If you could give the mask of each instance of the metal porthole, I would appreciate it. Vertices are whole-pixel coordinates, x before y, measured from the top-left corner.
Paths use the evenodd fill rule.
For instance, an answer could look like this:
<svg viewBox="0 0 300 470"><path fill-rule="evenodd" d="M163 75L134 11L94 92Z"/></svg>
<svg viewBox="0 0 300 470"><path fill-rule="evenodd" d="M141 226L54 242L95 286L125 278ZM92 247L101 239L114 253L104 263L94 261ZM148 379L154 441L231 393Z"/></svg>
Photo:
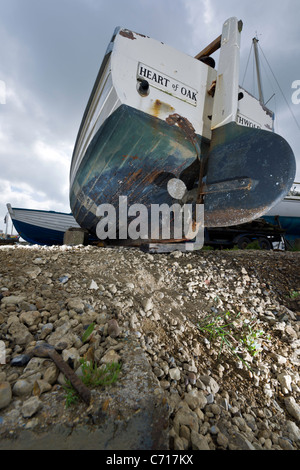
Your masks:
<svg viewBox="0 0 300 470"><path fill-rule="evenodd" d="M148 96L150 91L150 86L148 81L146 80L138 80L137 85L137 90L141 96Z"/></svg>

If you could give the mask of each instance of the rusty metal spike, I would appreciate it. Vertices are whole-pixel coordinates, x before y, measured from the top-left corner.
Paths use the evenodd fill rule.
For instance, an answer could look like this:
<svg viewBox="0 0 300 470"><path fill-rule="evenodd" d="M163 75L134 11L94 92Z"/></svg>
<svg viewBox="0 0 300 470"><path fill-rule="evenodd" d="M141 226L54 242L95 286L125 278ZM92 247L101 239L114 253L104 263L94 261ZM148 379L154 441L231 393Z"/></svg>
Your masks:
<svg viewBox="0 0 300 470"><path fill-rule="evenodd" d="M59 369L71 383L74 388L78 393L85 403L90 404L91 396L91 392L83 383L75 373L69 366L62 358L58 352L56 351L54 347L46 343L38 345L33 349L33 354L38 357L48 357L53 360Z"/></svg>

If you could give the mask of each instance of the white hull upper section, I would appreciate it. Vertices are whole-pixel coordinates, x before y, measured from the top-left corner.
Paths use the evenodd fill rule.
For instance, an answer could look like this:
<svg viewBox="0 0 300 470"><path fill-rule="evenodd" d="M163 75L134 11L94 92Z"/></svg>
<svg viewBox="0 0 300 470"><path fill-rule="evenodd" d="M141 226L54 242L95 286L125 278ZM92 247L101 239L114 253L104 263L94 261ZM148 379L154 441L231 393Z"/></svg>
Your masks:
<svg viewBox="0 0 300 470"><path fill-rule="evenodd" d="M295 217L300 219L300 183L295 183L294 189L290 191L290 193L280 202L269 211L265 216Z"/></svg>
<svg viewBox="0 0 300 470"><path fill-rule="evenodd" d="M242 93L243 98L238 101L238 107L237 111L236 122L238 125L270 131L274 132L274 115L269 109L264 106L262 106L260 102L247 91L241 87L239 87L239 93Z"/></svg>
<svg viewBox="0 0 300 470"><path fill-rule="evenodd" d="M274 207L267 213L264 215L267 216L296 217L300 219L300 197L297 201L297 199L285 199L278 204Z"/></svg>
<svg viewBox="0 0 300 470"><path fill-rule="evenodd" d="M208 65L161 42L125 29L120 29L116 31L108 48L86 109L78 135L73 154L70 176L70 185L72 186L76 173L92 139L105 120L122 104L132 107L164 121L170 114L178 114L189 121L197 134L211 140L212 129L228 122L235 121L241 125L269 130L273 130L273 116L262 107L257 99L245 92L243 98L238 101L238 94L242 90L238 85L240 34L237 18L231 18L224 23L222 37L220 55L220 73ZM142 80L148 83L148 90L142 94L140 88ZM209 92L214 85L216 81L215 96Z"/></svg>

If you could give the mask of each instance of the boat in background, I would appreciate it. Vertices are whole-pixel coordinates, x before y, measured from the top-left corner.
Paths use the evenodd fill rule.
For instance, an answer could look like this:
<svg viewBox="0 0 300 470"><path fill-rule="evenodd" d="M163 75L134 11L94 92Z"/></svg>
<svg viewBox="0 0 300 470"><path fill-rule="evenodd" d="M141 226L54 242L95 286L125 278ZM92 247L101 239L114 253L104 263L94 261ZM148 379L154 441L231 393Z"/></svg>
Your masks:
<svg viewBox="0 0 300 470"><path fill-rule="evenodd" d="M19 240L19 235L6 235L2 232L0 232L0 245L14 244L18 242Z"/></svg>
<svg viewBox="0 0 300 470"><path fill-rule="evenodd" d="M37 210L21 208L12 208L8 202L7 207L8 211L14 226L21 238L31 244L48 245L63 245L64 233L71 228L79 228L78 224L75 220L72 214L63 213L61 212Z"/></svg>
<svg viewBox="0 0 300 470"><path fill-rule="evenodd" d="M126 197L128 206L138 203L146 207L149 215L154 204L170 206L175 202L168 190L168 181L179 178L186 186L186 192L180 203L204 204L204 227L234 226L260 218L287 194L295 178L295 157L288 143L273 131L274 115L264 104L239 86L239 59L242 22L230 17L223 25L222 34L194 58L158 41L126 29L116 29L107 50L81 122L73 153L70 171L70 206L74 217L80 226L96 236L99 219L98 207L108 204L116 209L119 233L125 233L118 210L120 196ZM214 61L210 55L220 48L218 71L214 69ZM157 242L150 238L140 243ZM130 221L125 219L126 230ZM179 240L169 239L169 243Z"/></svg>
<svg viewBox="0 0 300 470"><path fill-rule="evenodd" d="M1 229L0 232L0 245L11 245L17 243L19 240L19 235L17 234L13 234L13 223L11 226L11 233L9 234L8 226L9 220L8 214L7 213L4 219L4 224L6 225L6 229L4 233Z"/></svg>
<svg viewBox="0 0 300 470"><path fill-rule="evenodd" d="M296 239L300 239L300 183L295 182L291 190L286 197L268 212L263 218L268 222L274 224L279 224L285 231L285 238L293 244Z"/></svg>

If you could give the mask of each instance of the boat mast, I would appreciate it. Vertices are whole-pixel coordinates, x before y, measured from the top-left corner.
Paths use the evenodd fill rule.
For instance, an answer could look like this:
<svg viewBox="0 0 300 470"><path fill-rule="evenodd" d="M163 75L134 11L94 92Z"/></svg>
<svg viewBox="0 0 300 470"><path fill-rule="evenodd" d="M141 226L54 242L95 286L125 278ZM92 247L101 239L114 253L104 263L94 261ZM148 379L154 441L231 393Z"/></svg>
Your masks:
<svg viewBox="0 0 300 470"><path fill-rule="evenodd" d="M259 97L259 101L261 105L264 105L264 100L262 86L261 78L260 65L258 49L257 43L258 45L258 40L255 36L253 39L254 50L256 66L257 76L258 85Z"/></svg>
<svg viewBox="0 0 300 470"><path fill-rule="evenodd" d="M4 219L4 223L6 224L5 235L5 239L9 238L8 237L8 223L9 217L8 213L7 213Z"/></svg>

